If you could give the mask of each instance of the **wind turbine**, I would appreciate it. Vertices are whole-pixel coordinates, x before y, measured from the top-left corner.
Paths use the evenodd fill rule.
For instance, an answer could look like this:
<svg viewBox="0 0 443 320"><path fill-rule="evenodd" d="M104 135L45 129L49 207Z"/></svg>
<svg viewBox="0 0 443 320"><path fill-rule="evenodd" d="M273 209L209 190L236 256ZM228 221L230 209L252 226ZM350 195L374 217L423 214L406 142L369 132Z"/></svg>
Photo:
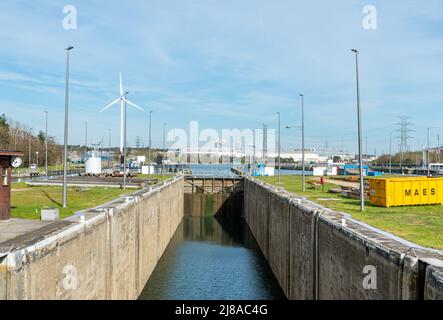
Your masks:
<svg viewBox="0 0 443 320"><path fill-rule="evenodd" d="M115 100L108 105L99 112L103 112L115 104L119 103L120 102L121 109L120 140L120 152L123 153L124 145L124 138L126 129L125 120L125 113L126 111L125 106L125 102L130 105L140 110L144 111L144 109L140 107L126 99L126 95L124 89L123 90L122 76L120 71L120 97Z"/></svg>

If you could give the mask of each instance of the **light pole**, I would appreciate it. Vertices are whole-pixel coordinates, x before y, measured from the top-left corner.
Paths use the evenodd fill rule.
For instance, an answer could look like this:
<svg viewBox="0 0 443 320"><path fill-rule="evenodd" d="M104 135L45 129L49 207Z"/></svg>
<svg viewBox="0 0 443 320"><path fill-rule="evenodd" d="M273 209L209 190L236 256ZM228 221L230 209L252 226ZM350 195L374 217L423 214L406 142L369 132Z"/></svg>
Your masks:
<svg viewBox="0 0 443 320"><path fill-rule="evenodd" d="M68 113L69 91L69 65L70 51L75 47L71 46L66 49L66 76L65 99L65 111L64 134L64 147L63 170L63 208L67 208L67 156L68 134Z"/></svg>
<svg viewBox="0 0 443 320"><path fill-rule="evenodd" d="M278 184L281 184L281 176L280 172L281 168L281 116L280 112L277 112L278 118Z"/></svg>
<svg viewBox="0 0 443 320"><path fill-rule="evenodd" d="M48 111L45 111L45 179L48 180Z"/></svg>
<svg viewBox="0 0 443 320"><path fill-rule="evenodd" d="M127 151L126 142L127 119L127 101L126 97L129 93L129 91L127 91L123 94L124 100L124 125L123 144L123 188L125 191L126 187L126 155Z"/></svg>
<svg viewBox="0 0 443 320"><path fill-rule="evenodd" d="M302 123L301 127L302 131L302 192L304 192L306 191L305 186L305 148L304 121L304 95L302 94L300 94L301 99L302 119Z"/></svg>
<svg viewBox="0 0 443 320"><path fill-rule="evenodd" d="M358 57L359 51L355 49L350 50L355 53L356 71L356 80L357 98L357 102L358 124L358 140L359 160L359 164L360 186L360 203L361 211L365 211L365 199L363 170L362 147L362 140L361 119L360 96L359 78Z"/></svg>
<svg viewBox="0 0 443 320"><path fill-rule="evenodd" d="M152 120L152 116L153 110L149 111L149 125L148 142L148 158L149 166L151 163L151 141L152 143L151 136L151 130Z"/></svg>

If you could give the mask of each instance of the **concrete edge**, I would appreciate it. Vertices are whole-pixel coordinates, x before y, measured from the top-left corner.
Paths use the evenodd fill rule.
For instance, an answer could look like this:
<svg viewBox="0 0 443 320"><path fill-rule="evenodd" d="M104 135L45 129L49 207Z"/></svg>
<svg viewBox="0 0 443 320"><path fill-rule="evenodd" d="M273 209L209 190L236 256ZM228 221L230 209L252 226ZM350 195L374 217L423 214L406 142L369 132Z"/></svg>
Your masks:
<svg viewBox="0 0 443 320"><path fill-rule="evenodd" d="M50 252L60 244L65 243L82 233L86 232L95 226L109 219L109 217L124 211L124 209L135 204L140 201L140 197L143 199L147 199L175 183L183 179L183 175L179 175L153 186L139 191L126 196L122 196L109 202L93 208L80 211L73 215L62 220L72 221L76 223L42 240L38 241L34 244L20 249L5 253L0 254L6 264L5 267L8 271L13 271L20 270L24 264L40 259Z"/></svg>
<svg viewBox="0 0 443 320"><path fill-rule="evenodd" d="M390 255L394 254L402 259L407 255L419 259L430 266L438 266L443 263L443 251L431 248L427 248L411 242L352 218L350 214L345 213L328 208L309 200L304 197L296 195L280 187L278 187L251 177L244 177L248 180L260 185L278 197L287 201L291 204L296 206L304 211L320 212L319 220L332 225L338 230L345 233L365 245L378 249L377 251L386 253ZM343 225L343 218L345 222Z"/></svg>

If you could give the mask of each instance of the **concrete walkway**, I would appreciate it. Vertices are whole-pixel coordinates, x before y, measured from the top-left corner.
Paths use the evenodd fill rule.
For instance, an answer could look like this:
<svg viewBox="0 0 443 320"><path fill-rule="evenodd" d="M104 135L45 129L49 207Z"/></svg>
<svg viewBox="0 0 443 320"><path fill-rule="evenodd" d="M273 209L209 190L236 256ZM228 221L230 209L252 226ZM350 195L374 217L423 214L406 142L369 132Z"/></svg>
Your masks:
<svg viewBox="0 0 443 320"><path fill-rule="evenodd" d="M46 222L38 220L22 219L16 219L15 218L8 220L0 221L0 256L8 252L12 248L17 249L30 244L37 239L42 239L63 228L74 223L68 221Z"/></svg>

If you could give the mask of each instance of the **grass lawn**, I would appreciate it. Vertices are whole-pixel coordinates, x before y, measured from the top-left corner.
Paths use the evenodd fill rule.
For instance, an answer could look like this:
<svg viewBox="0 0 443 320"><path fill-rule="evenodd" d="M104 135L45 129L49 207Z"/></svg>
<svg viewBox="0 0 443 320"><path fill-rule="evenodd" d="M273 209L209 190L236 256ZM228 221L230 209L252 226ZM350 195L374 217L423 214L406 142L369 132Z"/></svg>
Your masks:
<svg viewBox="0 0 443 320"><path fill-rule="evenodd" d="M137 178L144 179L158 179L158 182L160 182L171 178L175 176L173 175L167 175L153 174L147 175L149 174L139 174L135 177Z"/></svg>
<svg viewBox="0 0 443 320"><path fill-rule="evenodd" d="M320 188L316 190L308 189L303 195L301 185L301 176L281 176L281 185L277 184L277 176L273 177L260 177L261 180L284 188L289 191L298 195L302 195L309 199L326 207L351 214L354 219L359 220L413 242L423 246L435 248L439 249L443 249L443 206L439 205L429 206L395 207L391 208L377 207L366 201L366 209L364 213L360 212L359 200L349 199L336 194L326 192L332 188L341 188L333 184L325 184L324 189L324 193ZM339 199L337 200L320 200L322 199Z"/></svg>
<svg viewBox="0 0 443 320"><path fill-rule="evenodd" d="M28 173L30 169L27 167L23 167L23 166L19 168L14 168L12 171L13 174L19 173L20 174ZM61 164L57 165L52 165L48 166L48 171L63 170L63 165ZM69 163L71 164L68 164L68 170L70 170L84 168L84 165L73 164ZM38 169L39 172L42 173L45 171L45 166L39 166Z"/></svg>
<svg viewBox="0 0 443 320"><path fill-rule="evenodd" d="M58 207L60 211L60 219L65 218L80 210L94 207L112 200L121 195L134 192L134 190L124 190L116 188L91 188L83 191L79 188L73 187L68 188L68 208L62 209L62 188L57 186L43 187L30 187L23 183L16 183L12 185L11 204L11 214L13 218L34 219L40 219L40 209L47 206L54 207Z"/></svg>

